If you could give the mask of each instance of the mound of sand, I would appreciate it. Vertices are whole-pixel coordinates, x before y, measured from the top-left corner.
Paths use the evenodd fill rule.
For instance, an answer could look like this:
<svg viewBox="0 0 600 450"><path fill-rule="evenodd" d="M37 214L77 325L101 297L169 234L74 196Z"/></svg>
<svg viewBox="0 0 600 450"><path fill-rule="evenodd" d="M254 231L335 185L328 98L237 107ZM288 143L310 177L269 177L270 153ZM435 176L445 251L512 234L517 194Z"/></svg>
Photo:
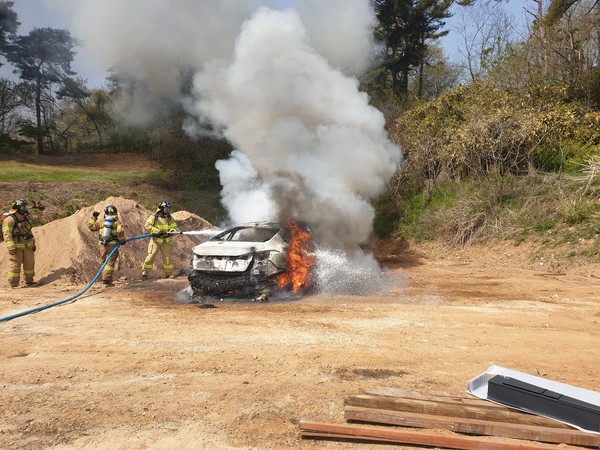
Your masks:
<svg viewBox="0 0 600 450"><path fill-rule="evenodd" d="M33 233L36 239L36 280L45 284L49 283L78 284L89 282L98 271L102 263L97 245L99 233L90 231L86 226L93 211L103 212L108 204L116 205L128 238L147 234L143 227L147 219L154 211L147 210L132 200L116 197L109 197L103 202L81 209L71 216L48 223L42 226L33 228ZM116 279L141 280L141 266L147 254L148 237L128 242L119 249L120 256L116 268ZM177 235L172 238L173 258L176 274L190 265L193 247L206 239L201 235ZM172 213L180 231L189 231L213 228L211 224L197 215L184 211ZM0 284L8 286L6 274L8 267L8 255L3 244L0 250ZM158 255L150 279L164 276L162 268L162 257Z"/></svg>

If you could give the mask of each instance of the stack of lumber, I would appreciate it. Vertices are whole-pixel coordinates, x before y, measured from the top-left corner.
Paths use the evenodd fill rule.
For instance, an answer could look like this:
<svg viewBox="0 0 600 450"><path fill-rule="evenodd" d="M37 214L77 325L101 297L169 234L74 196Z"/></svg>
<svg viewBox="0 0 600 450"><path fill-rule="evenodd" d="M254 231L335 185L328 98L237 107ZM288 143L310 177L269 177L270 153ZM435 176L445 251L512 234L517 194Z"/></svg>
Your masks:
<svg viewBox="0 0 600 450"><path fill-rule="evenodd" d="M299 423L301 437L310 438L337 439L347 441L378 442L458 449L524 450L556 447L550 444L566 444L570 446L600 448L600 435L583 432L551 419L519 411L463 394L434 391L417 391L386 387L379 387L345 398L345 418L347 422L362 422L370 425L350 424L334 424L303 421ZM418 428L427 430L404 430L390 426ZM491 440L489 436L513 439L510 440ZM488 438L476 438L464 435L488 436ZM530 442L516 441L515 439L525 440Z"/></svg>

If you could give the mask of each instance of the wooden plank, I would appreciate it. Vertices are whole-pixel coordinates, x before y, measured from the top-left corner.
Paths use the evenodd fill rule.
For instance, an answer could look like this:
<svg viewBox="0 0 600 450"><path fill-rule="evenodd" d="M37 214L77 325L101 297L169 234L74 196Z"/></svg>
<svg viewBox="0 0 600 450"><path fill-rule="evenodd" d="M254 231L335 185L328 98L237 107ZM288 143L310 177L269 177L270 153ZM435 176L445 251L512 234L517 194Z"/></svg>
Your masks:
<svg viewBox="0 0 600 450"><path fill-rule="evenodd" d="M447 439L435 441L430 438L422 438L421 440L417 438L378 436L370 434L351 433L353 434L331 433L305 431L300 434L303 437L341 440L345 441L368 442L379 442L395 444L413 444L420 447L443 448L463 450L547 450L552 447L533 446L516 444L498 443L487 441L476 442L475 440L468 442L462 439L460 443L455 440ZM580 447L568 447L571 449L577 449Z"/></svg>
<svg viewBox="0 0 600 450"><path fill-rule="evenodd" d="M576 430L489 421L484 420L442 416L397 411L383 410L350 406L345 406L345 419L364 422L422 428L443 429L468 434L507 437L547 443L562 443L566 444L600 448L600 436Z"/></svg>
<svg viewBox="0 0 600 450"><path fill-rule="evenodd" d="M361 389L359 393L382 396L407 398L414 399L453 403L454 402L463 404L484 405L500 408L505 408L505 406L475 397L464 392L457 393L453 392L429 390L427 391L394 387L376 386L376 387L365 389Z"/></svg>
<svg viewBox="0 0 600 450"><path fill-rule="evenodd" d="M471 450L536 450L554 448L546 445L537 445L526 443L496 442L491 440L479 439L466 436L452 436L420 432L416 432L378 427L370 427L357 425L321 423L301 421L299 424L302 437L313 437L332 438L367 441L387 442L401 444L409 444L450 449Z"/></svg>
<svg viewBox="0 0 600 450"><path fill-rule="evenodd" d="M345 398L345 405L386 410L402 411L443 416L457 417L534 425L558 428L571 429L568 425L543 417L525 413L507 408L487 405L487 401L485 405L468 405L457 403L413 399L365 394L356 394Z"/></svg>
<svg viewBox="0 0 600 450"><path fill-rule="evenodd" d="M367 394L387 396L412 398L419 399L439 399L440 397L461 398L471 398L481 400L473 396L467 396L464 392L456 393L444 391L429 390L425 391L417 389L409 389L396 387L380 386L376 386L374 387L360 390L360 393Z"/></svg>

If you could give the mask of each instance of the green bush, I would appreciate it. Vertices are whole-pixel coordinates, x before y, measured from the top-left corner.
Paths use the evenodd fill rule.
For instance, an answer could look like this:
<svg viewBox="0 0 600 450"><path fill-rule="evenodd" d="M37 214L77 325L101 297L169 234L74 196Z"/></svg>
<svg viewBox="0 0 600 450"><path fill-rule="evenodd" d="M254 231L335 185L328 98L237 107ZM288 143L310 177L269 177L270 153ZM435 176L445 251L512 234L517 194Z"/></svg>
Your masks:
<svg viewBox="0 0 600 450"><path fill-rule="evenodd" d="M0 154L6 154L4 155L13 154L27 152L29 153L33 151L33 147L31 143L24 140L14 139L10 136L6 134L0 134Z"/></svg>
<svg viewBox="0 0 600 450"><path fill-rule="evenodd" d="M559 147L546 145L545 144L540 146L536 149L534 157L535 165L538 169L548 172L557 172L564 169L565 160L571 156L564 153Z"/></svg>
<svg viewBox="0 0 600 450"><path fill-rule="evenodd" d="M582 144L575 142L568 142L560 146L551 146L547 144L541 146L536 149L535 158L535 164L538 169L549 172L555 172L564 171L568 173L576 173L586 166L587 162L591 159L600 155L600 145L596 144Z"/></svg>
<svg viewBox="0 0 600 450"><path fill-rule="evenodd" d="M553 218L547 217L543 217L545 218L541 218L534 223L533 227L534 231L541 234L546 232L549 230L553 229L556 225L556 220Z"/></svg>
<svg viewBox="0 0 600 450"><path fill-rule="evenodd" d="M65 203L62 207L65 212L69 215L73 214L80 210L83 207L88 205L83 204L79 199L71 199Z"/></svg>
<svg viewBox="0 0 600 450"><path fill-rule="evenodd" d="M389 194L385 194L372 202L375 212L375 216L373 224L373 229L376 236L380 238L384 238L393 235L396 230L400 218L395 206L392 198Z"/></svg>
<svg viewBox="0 0 600 450"><path fill-rule="evenodd" d="M576 225L581 223L588 219L595 212L595 205L585 199L569 199L560 207L560 213L567 225Z"/></svg>

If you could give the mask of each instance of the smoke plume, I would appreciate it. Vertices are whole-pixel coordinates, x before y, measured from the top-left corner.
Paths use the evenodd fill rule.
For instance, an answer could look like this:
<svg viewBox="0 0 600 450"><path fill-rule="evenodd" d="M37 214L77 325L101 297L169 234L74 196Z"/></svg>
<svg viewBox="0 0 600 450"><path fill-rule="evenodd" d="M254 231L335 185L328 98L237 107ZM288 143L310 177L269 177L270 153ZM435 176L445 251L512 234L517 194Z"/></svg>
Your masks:
<svg viewBox="0 0 600 450"><path fill-rule="evenodd" d="M136 108L129 108L129 115L147 114L155 98L172 98L182 102L192 119L185 122L185 129L191 136L204 133L208 123L212 133L221 133L237 148L228 159L217 163L223 187L222 200L233 222L293 218L311 223L321 241L331 249L355 249L370 237L374 212L369 201L381 193L401 161L401 151L387 139L383 115L369 104L368 96L359 90L358 77L368 68L371 59L373 12L369 0L306 0L300 1L214 0L53 0L74 13L74 35L83 39L87 48L102 57L107 67L116 63L130 75L145 81L146 90ZM185 99L179 98L182 66L193 73L193 97Z"/></svg>

